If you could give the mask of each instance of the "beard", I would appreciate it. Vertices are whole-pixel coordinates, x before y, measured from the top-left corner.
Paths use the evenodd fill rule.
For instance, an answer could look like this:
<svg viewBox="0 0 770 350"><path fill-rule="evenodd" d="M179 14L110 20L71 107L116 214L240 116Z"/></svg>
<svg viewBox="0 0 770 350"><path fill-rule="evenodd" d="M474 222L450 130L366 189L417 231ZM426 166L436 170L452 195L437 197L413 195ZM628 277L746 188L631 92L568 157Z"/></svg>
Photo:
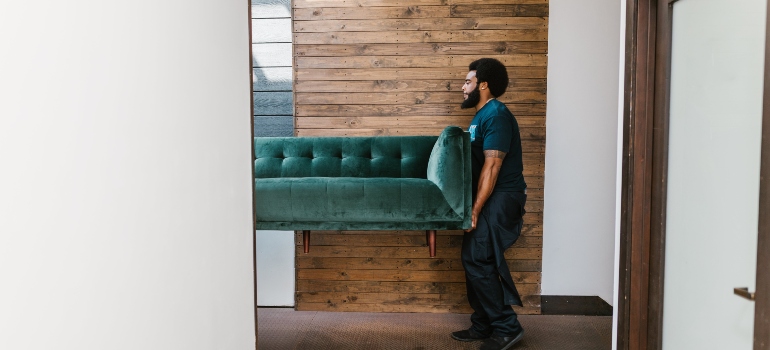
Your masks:
<svg viewBox="0 0 770 350"><path fill-rule="evenodd" d="M480 92L478 86L468 95L467 99L466 99L462 102L461 107L463 109L473 108L477 106L480 101Z"/></svg>

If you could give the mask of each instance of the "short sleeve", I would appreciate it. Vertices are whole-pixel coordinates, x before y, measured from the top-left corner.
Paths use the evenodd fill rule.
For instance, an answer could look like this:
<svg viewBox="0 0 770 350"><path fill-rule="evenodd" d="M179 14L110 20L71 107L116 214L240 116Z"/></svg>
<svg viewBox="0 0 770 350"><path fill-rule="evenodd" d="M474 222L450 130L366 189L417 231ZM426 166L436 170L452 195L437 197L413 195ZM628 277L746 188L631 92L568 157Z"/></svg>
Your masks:
<svg viewBox="0 0 770 350"><path fill-rule="evenodd" d="M495 114L497 115L492 115L484 121L483 150L496 150L509 153L513 135L513 129L512 118L504 114Z"/></svg>

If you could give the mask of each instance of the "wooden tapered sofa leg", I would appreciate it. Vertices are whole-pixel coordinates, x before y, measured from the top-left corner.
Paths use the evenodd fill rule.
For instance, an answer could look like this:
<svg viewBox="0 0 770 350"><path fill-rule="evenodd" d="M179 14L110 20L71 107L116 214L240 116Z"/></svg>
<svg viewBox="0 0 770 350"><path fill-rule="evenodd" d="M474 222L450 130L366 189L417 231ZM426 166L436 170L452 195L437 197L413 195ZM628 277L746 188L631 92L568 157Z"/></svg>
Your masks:
<svg viewBox="0 0 770 350"><path fill-rule="evenodd" d="M426 233L427 245L428 243L430 256L431 258L435 257L436 253L436 230L427 230Z"/></svg>
<svg viewBox="0 0 770 350"><path fill-rule="evenodd" d="M310 230L303 230L303 244L304 252L305 254L309 253L310 235Z"/></svg>

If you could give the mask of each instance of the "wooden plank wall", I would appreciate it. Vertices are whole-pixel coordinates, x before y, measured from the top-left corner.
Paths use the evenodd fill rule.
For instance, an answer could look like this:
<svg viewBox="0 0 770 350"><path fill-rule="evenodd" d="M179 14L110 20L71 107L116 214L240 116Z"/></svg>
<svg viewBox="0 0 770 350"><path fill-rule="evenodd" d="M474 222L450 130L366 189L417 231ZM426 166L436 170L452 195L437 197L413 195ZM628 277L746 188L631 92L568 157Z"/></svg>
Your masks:
<svg viewBox="0 0 770 350"><path fill-rule="evenodd" d="M525 300L525 307L517 310L524 314L540 314L540 289L542 258L542 229L548 11L548 0L293 0L292 7L294 52L295 132L296 136L437 135L447 125L468 126L474 111L459 109L462 98L461 89L469 62L482 57L495 57L506 64L511 79L508 91L501 99L517 117L523 138L525 175L530 189L523 236L506 254L514 278ZM368 232L313 231L309 255L302 252L300 234L296 236L297 310L412 312L471 312L465 296L464 274L460 259L462 231L440 231L437 245L437 258L429 259L424 231Z"/></svg>
<svg viewBox="0 0 770 350"><path fill-rule="evenodd" d="M292 41L290 0L251 0L252 14L252 35L254 110L254 136L292 136L294 132L292 85Z"/></svg>

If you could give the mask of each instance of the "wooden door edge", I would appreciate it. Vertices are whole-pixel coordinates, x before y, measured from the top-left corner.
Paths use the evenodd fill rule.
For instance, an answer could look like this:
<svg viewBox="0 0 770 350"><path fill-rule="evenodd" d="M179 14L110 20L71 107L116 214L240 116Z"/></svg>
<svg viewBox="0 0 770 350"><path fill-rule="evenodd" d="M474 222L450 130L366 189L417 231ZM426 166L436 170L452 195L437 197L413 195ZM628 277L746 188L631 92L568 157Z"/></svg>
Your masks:
<svg viewBox="0 0 770 350"><path fill-rule="evenodd" d="M760 178L759 201L758 244L755 300L754 345L754 350L770 350L770 215L765 214L770 210L770 26L766 25L766 35L763 100L762 135ZM770 2L767 11L770 19Z"/></svg>
<svg viewBox="0 0 770 350"><path fill-rule="evenodd" d="M621 199L620 266L619 271L617 349L660 349L662 344L663 297L665 254L665 232L668 152L669 90L671 54L671 5L668 0L627 0L626 14L627 18L624 110L623 127L623 153Z"/></svg>

